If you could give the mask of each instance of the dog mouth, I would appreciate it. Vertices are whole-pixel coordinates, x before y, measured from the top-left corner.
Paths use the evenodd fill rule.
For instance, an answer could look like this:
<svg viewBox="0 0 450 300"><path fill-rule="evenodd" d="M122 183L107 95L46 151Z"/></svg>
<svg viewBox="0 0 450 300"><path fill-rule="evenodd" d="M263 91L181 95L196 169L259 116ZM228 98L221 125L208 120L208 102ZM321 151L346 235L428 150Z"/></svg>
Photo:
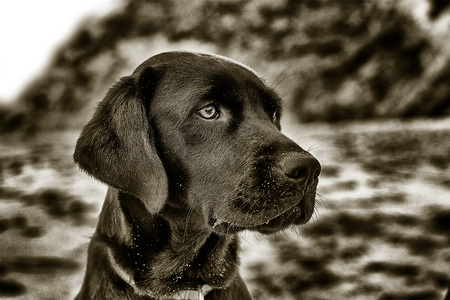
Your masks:
<svg viewBox="0 0 450 300"><path fill-rule="evenodd" d="M274 233L287 228L292 225L301 225L307 223L310 219L314 211L315 197L306 197L298 203L286 210L281 212L276 216L260 222L255 222L257 224L245 225L245 220L246 216L241 216L242 222L236 221L228 221L223 219L212 213L210 214L208 222L213 231L217 233L228 234L234 234L243 230L257 231L264 234Z"/></svg>

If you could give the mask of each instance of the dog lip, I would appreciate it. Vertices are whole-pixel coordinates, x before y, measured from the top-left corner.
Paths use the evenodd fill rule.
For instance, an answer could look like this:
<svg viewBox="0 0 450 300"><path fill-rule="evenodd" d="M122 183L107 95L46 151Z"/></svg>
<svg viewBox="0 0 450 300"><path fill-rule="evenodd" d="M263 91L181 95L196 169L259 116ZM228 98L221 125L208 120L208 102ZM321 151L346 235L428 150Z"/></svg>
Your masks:
<svg viewBox="0 0 450 300"><path fill-rule="evenodd" d="M309 201L315 202L315 199L308 199L308 197L303 197L299 202L287 209L281 212L275 216L265 221L250 225L242 225L230 222L216 216L212 213L209 219L209 224L213 230L220 233L233 234L245 230L259 231L262 233L272 233L277 231L290 225L299 225L307 223L311 216L307 207L312 204L306 203Z"/></svg>

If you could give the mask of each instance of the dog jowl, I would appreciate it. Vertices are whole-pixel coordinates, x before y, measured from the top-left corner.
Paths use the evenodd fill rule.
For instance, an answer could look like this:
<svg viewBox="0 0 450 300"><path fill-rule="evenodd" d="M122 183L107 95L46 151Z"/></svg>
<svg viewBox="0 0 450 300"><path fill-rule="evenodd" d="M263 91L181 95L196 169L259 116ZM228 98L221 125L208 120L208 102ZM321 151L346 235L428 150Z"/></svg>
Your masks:
<svg viewBox="0 0 450 300"><path fill-rule="evenodd" d="M123 78L109 90L91 120L84 128L76 146L74 158L81 168L109 186L95 235L91 241L85 280L78 297L82 299L107 297L137 299L159 299L176 298L191 291L209 299L251 299L239 272L237 231L248 230L270 233L307 222L313 214L320 164L314 157L280 132L281 100L253 71L241 64L226 58L214 55L188 52L167 52L152 57L139 66L131 76Z"/></svg>

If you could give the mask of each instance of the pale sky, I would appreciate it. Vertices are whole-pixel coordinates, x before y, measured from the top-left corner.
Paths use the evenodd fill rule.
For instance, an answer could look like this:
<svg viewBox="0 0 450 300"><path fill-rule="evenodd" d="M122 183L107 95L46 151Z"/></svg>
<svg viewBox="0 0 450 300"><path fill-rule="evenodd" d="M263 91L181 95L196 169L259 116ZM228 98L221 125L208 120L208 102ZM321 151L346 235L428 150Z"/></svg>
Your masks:
<svg viewBox="0 0 450 300"><path fill-rule="evenodd" d="M37 76L47 65L55 48L67 39L86 15L93 15L104 14L119 5L119 0L0 0L0 103L6 103L15 99L27 83Z"/></svg>

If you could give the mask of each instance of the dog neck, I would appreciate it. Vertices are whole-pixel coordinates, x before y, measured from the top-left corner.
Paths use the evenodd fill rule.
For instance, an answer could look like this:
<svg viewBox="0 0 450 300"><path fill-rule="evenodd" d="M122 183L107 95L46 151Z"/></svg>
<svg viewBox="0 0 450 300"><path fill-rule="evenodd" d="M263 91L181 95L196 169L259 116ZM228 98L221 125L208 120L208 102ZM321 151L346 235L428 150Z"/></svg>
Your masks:
<svg viewBox="0 0 450 300"><path fill-rule="evenodd" d="M163 299L171 298L176 299L177 295L187 296L193 293L197 295L196 299L208 290L225 288L236 278L239 262L237 254L238 248L238 240L236 235L219 236L206 227L197 228L189 225L190 220L199 219L195 211L191 211L189 215L184 214L175 207L167 207L159 214L150 216L138 199L110 188L102 210L96 234L100 240L106 243L108 260L114 273L130 286L136 294L150 296ZM199 293L199 287L203 292Z"/></svg>
<svg viewBox="0 0 450 300"><path fill-rule="evenodd" d="M165 300L171 299L172 300L204 300L205 295L213 289L208 285L198 286L197 290L185 290L179 291L174 294L170 295L168 298L166 297L161 298L160 295L156 295L150 292L141 290L137 285L132 275L122 268L116 261L114 257L112 249L108 247L107 250L108 261L117 276L118 276L134 290L134 293L140 296L147 296L158 299Z"/></svg>

